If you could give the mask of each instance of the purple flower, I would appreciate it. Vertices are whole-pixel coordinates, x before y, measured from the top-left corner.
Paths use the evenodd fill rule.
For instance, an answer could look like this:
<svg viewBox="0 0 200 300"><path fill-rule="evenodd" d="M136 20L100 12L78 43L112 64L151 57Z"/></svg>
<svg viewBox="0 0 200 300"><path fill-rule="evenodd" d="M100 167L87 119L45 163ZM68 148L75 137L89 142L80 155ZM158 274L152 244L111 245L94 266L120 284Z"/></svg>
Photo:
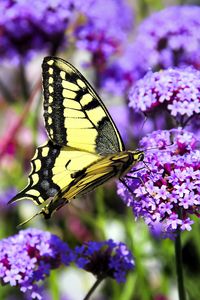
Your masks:
<svg viewBox="0 0 200 300"><path fill-rule="evenodd" d="M138 28L133 41L127 45L126 49L121 57L117 58L105 71L102 75L102 86L113 93L124 94L130 86L132 84L138 79L142 78L150 69L154 71L171 67L192 66L197 69L200 69L200 21L199 17L200 11L200 6L191 6L172 6L158 12L154 13L141 22Z"/></svg>
<svg viewBox="0 0 200 300"><path fill-rule="evenodd" d="M129 96L129 106L138 111L146 112L150 112L162 107L164 111L167 108L173 118L174 116L178 122L184 125L191 116L196 115L200 113L200 84L199 80L200 76L200 72L190 67L183 69L170 69L153 73L154 72L149 72L145 75L143 79L138 80L130 91Z"/></svg>
<svg viewBox="0 0 200 300"><path fill-rule="evenodd" d="M38 282L45 279L49 274L51 270L59 267L62 263L68 265L73 259L73 255L67 244L60 240L60 238L50 233L35 229L29 229L25 230L21 230L18 234L4 239L0 241L0 278L4 284L9 284L12 286L18 286L22 292L27 293L33 298L41 299L40 290L39 292Z"/></svg>
<svg viewBox="0 0 200 300"><path fill-rule="evenodd" d="M18 1L6 0L0 2L0 50L1 60L11 60L17 63L31 58L36 52L47 51L51 54L55 54L60 48L65 46L69 43L75 43L78 48L89 50L93 55L93 63L100 65L111 55L121 51L122 44L126 41L128 32L130 31L133 22L132 9L124 0L112 0L104 1L100 0L96 1L90 0L84 2L79 0L67 0L63 1L59 0L42 1L38 0L32 1Z"/></svg>
<svg viewBox="0 0 200 300"><path fill-rule="evenodd" d="M140 25L134 42L132 55L135 66L134 65L135 71L140 71L141 77L150 67L154 70L165 69L172 66L187 66L192 65L199 70L200 66L200 57L199 53L200 49L200 22L199 18L200 10L199 6L186 6L172 6L158 12L154 13L144 20Z"/></svg>
<svg viewBox="0 0 200 300"><path fill-rule="evenodd" d="M93 273L95 275L99 278L103 278L108 277L114 278L118 282L124 282L126 274L129 270L133 270L135 265L133 257L131 253L125 244L121 242L117 243L112 240L108 240L101 242L96 242L90 241L81 246L77 246L75 249L76 257L75 262L78 267L84 269L89 272Z"/></svg>
<svg viewBox="0 0 200 300"><path fill-rule="evenodd" d="M123 140L125 144L128 142L130 136L132 136L131 123L129 112L127 105L114 105L109 107L109 111L116 125L119 130ZM138 122L137 121L137 126L138 124L142 124Z"/></svg>
<svg viewBox="0 0 200 300"><path fill-rule="evenodd" d="M127 44L125 49L123 53L109 64L102 73L100 79L100 83L103 88L109 92L115 94L113 95L117 95L121 96L127 93L128 89L132 86L133 83L141 77L140 72L137 72L135 66L134 67L133 52L133 48L132 44Z"/></svg>
<svg viewBox="0 0 200 300"><path fill-rule="evenodd" d="M73 1L69 0L63 1L59 0L53 1L42 1L38 0L32 1L29 0L25 1L18 1L6 0L0 2L0 51L1 59L13 60L18 63L21 60L30 58L36 51L47 50L51 53L55 53L58 48L64 44L65 40L64 35L72 17L73 5Z"/></svg>
<svg viewBox="0 0 200 300"><path fill-rule="evenodd" d="M127 40L127 34L130 30L133 22L132 10L125 0L95 0L97 1L89 0L85 2L77 0L75 2L76 8L80 15L82 14L82 17L77 25L75 35L77 39L77 46L81 48L89 50L93 55L93 64L101 68L102 70L102 66L111 55L121 51L122 44Z"/></svg>
<svg viewBox="0 0 200 300"><path fill-rule="evenodd" d="M130 190L128 191L126 187L121 183L118 184L118 193L125 203L132 208L136 217L142 217L152 231L164 237L173 237L177 230L191 230L191 225L195 222L191 219L191 215L195 215L199 218L200 208L200 151L198 147L200 140L193 134L185 130L177 129L173 129L168 131L156 131L148 135L141 140L140 144L143 149L147 149L145 158L146 166L147 166L133 174L140 179L140 183L135 184L135 179L125 178L126 182ZM142 167L143 163L138 164L138 168Z"/></svg>
<svg viewBox="0 0 200 300"><path fill-rule="evenodd" d="M0 204L1 212L5 210L5 211L8 210L9 212L10 208L9 206L8 208L8 204L7 206L9 200L15 195L16 195L17 191L16 188L12 187L10 187L6 189L2 191L1 190L0 197Z"/></svg>

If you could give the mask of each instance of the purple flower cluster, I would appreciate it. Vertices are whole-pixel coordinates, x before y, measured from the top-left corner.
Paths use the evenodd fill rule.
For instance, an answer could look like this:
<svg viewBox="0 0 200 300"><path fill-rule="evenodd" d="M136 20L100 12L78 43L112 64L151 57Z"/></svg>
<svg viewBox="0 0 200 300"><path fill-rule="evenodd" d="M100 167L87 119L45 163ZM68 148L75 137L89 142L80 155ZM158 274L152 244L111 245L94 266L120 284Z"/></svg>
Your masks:
<svg viewBox="0 0 200 300"><path fill-rule="evenodd" d="M58 237L47 232L35 229L29 229L25 230L21 230L18 234L0 241L0 278L4 284L9 284L12 286L18 286L22 292L30 294L31 298L41 299L38 282L45 279L45 277L49 275L51 269L57 268L62 264L69 265L73 258L72 252L66 243L62 242Z"/></svg>
<svg viewBox="0 0 200 300"><path fill-rule="evenodd" d="M138 180L135 179L125 178L129 190L121 183L118 184L118 193L127 205L131 206L136 217L142 217L153 232L159 234L163 237L173 237L177 230L191 230L191 225L195 222L191 219L191 215L200 216L200 151L197 147L200 141L191 133L185 130L177 129L173 129L169 131L156 131L148 135L142 139L140 144L143 149L153 148L146 151L145 163L148 168L144 166L142 162L138 167L143 166L142 170L137 171L133 175L138 177Z"/></svg>
<svg viewBox="0 0 200 300"><path fill-rule="evenodd" d="M132 24L132 13L131 9L124 0L95 1L89 0L84 2L79 0L67 0L63 1L59 0L42 1L38 0L32 1L20 1L6 0L0 2L0 52L1 60L12 60L17 63L22 60L26 60L32 57L36 52L47 51L51 54L55 54L58 49L74 39L70 38L74 36L78 47L86 49L94 53L96 59L105 58L118 51L125 39Z"/></svg>
<svg viewBox="0 0 200 300"><path fill-rule="evenodd" d="M52 269L58 268L62 264L67 266L71 263L74 262L80 267L94 274L103 279L109 276L113 278L118 282L124 282L126 274L128 271L134 268L134 263L133 256L124 243L117 243L111 240L100 242L88 242L84 245L71 250L67 244L58 237L50 233L35 229L22 230L17 234L2 240L0 240L0 279L3 284L9 284L12 286L18 286L22 292L34 299L42 299L41 295L42 291L38 284L47 277Z"/></svg>
<svg viewBox="0 0 200 300"><path fill-rule="evenodd" d="M95 275L99 278L103 278L108 277L114 278L117 282L124 282L126 274L129 270L133 270L135 265L133 257L131 253L125 244L121 242L117 243L110 239L110 240L99 242L90 241L81 246L75 248L76 257L75 261L78 267L84 269L89 272L93 273Z"/></svg>
<svg viewBox="0 0 200 300"><path fill-rule="evenodd" d="M142 79L138 80L130 91L129 96L129 106L133 108L135 111L139 111L148 112L158 107L162 107L168 110L172 116L176 118L177 121L183 120L185 116L185 121L190 117L194 115L200 113L200 84L199 80L200 76L200 72L192 68L189 67L184 69L170 69L153 73L149 71Z"/></svg>
<svg viewBox="0 0 200 300"><path fill-rule="evenodd" d="M114 54L119 51L121 51L122 44L127 40L127 35L130 30L133 23L133 19L132 10L125 0L96 0L98 1L89 0L83 4L83 2L79 0L76 0L76 8L79 13L82 14L82 24L77 24L75 35L77 39L77 46L81 48L89 50L93 55L93 63L99 67L102 67L102 63L104 63L110 55Z"/></svg>
<svg viewBox="0 0 200 300"><path fill-rule="evenodd" d="M104 73L103 71L101 75L100 82L102 87L109 92L114 94L115 95L123 95L131 86L135 81L141 77L140 72L136 74L136 70L134 66L133 49L132 45L128 44L128 45L124 51L124 53L105 68Z"/></svg>
<svg viewBox="0 0 200 300"><path fill-rule="evenodd" d="M150 68L155 70L160 69L164 69L173 66L193 65L194 67L199 68L200 66L200 57L199 53L200 47L200 22L199 18L200 10L199 6L186 6L172 6L158 12L154 13L142 22L139 27L134 44L133 53L133 57L136 55L135 59L136 65L139 69L143 68L143 72L145 72Z"/></svg>
<svg viewBox="0 0 200 300"><path fill-rule="evenodd" d="M132 83L133 84L138 79L142 77L150 70L157 71L161 69L166 69L170 67L179 67L192 66L198 70L200 67L200 21L199 17L200 11L200 6L188 6L172 6L158 12L154 13L148 17L139 25L133 42L128 44L126 50L123 55L116 60L110 65L108 67L102 75L102 86L113 93L124 94Z"/></svg>
<svg viewBox="0 0 200 300"><path fill-rule="evenodd" d="M59 0L53 1L42 1L38 0L32 1L29 0L25 1L20 1L6 0L0 2L0 53L1 59L10 59L17 62L22 59L30 58L36 51L47 50L51 53L54 53L59 47L63 45L65 30L67 29L69 22L72 17L71 11L73 10L73 1L69 0L63 1Z"/></svg>

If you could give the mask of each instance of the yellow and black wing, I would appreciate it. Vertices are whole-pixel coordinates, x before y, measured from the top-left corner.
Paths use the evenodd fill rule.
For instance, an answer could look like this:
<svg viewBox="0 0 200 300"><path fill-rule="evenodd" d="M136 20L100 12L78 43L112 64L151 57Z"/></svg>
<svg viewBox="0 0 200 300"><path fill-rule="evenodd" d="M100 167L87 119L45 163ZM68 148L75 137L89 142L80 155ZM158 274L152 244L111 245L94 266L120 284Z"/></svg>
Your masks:
<svg viewBox="0 0 200 300"><path fill-rule="evenodd" d="M124 146L121 137L115 125L103 103L89 83L77 69L62 59L50 57L45 57L42 67L43 71L44 105L44 112L45 126L50 140L55 144L62 146L67 146L90 152L97 153L101 155L105 155L117 152L124 151Z"/></svg>
<svg viewBox="0 0 200 300"><path fill-rule="evenodd" d="M70 147L63 147L54 144L49 140L48 142L41 146L37 148L34 156L31 161L31 172L28 179L28 183L27 187L13 198L12 198L10 202L13 202L18 200L27 199L34 201L35 204L40 205L45 201L49 199L50 200L57 195L57 199L61 195L61 191L65 190L74 180L74 178L78 172L86 167L92 163L98 161L99 157L97 154L78 150Z"/></svg>
<svg viewBox="0 0 200 300"><path fill-rule="evenodd" d="M52 210L56 209L61 205L84 191L90 190L101 183L112 177L113 175L109 166L109 158L102 169L96 172L86 172L89 166L99 162L103 158L115 153L123 151L124 147L121 137L114 123L101 100L84 77L71 65L60 58L46 57L42 65L43 73L44 103L44 112L45 126L49 137L49 141L36 149L36 153L31 161L32 170L29 176L28 183L24 190L11 199L9 203L23 199L29 199L39 205L48 200L51 204ZM48 208L48 201L44 204Z"/></svg>

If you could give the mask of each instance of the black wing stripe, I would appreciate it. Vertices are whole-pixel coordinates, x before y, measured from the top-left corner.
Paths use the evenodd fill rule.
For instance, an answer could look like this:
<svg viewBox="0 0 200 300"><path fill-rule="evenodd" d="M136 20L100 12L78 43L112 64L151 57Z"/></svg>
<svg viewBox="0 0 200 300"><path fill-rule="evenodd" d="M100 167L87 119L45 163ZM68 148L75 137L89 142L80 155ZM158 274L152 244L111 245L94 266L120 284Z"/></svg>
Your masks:
<svg viewBox="0 0 200 300"><path fill-rule="evenodd" d="M67 140L66 139L66 134L65 130L61 130L61 128L64 128L64 124L65 120L63 113L64 108L63 103L60 98L60 95L62 95L63 88L62 87L62 79L59 75L59 73L57 69L53 70L53 77L54 79L52 84L53 88L51 93L50 94L49 88L49 84L48 80L45 79L49 77L49 67L47 64L43 64L43 74L44 100L45 98L44 105L44 117L47 131L51 138L52 133L53 135L53 139L57 145L66 145ZM48 121L50 117L53 121L51 125L50 126ZM53 101L52 102L50 106L49 104L49 98L52 97ZM53 109L49 112L49 106Z"/></svg>
<svg viewBox="0 0 200 300"><path fill-rule="evenodd" d="M91 110L99 106L99 102L95 99L93 97L93 100L87 104L82 107L84 111Z"/></svg>

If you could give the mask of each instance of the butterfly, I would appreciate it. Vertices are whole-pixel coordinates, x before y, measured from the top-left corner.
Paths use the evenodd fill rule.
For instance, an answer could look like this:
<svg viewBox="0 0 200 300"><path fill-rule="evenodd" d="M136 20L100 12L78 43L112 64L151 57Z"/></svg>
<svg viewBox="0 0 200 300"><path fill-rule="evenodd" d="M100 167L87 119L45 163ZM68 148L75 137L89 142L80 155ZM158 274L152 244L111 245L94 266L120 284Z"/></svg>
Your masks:
<svg viewBox="0 0 200 300"><path fill-rule="evenodd" d="M28 178L28 184L25 188L9 201L9 203L24 199L32 200L37 205L41 205L43 209L37 214L42 214L46 218L50 218L53 212L57 210L69 202L74 198L90 191L112 178L121 178L138 162L144 160L144 151L137 151L125 150L124 144L116 126L103 103L93 88L79 71L73 66L61 58L53 57L45 57L42 66L43 84L44 104L44 115L45 127L49 138L47 142L37 148L34 156L31 161L31 172Z"/></svg>

